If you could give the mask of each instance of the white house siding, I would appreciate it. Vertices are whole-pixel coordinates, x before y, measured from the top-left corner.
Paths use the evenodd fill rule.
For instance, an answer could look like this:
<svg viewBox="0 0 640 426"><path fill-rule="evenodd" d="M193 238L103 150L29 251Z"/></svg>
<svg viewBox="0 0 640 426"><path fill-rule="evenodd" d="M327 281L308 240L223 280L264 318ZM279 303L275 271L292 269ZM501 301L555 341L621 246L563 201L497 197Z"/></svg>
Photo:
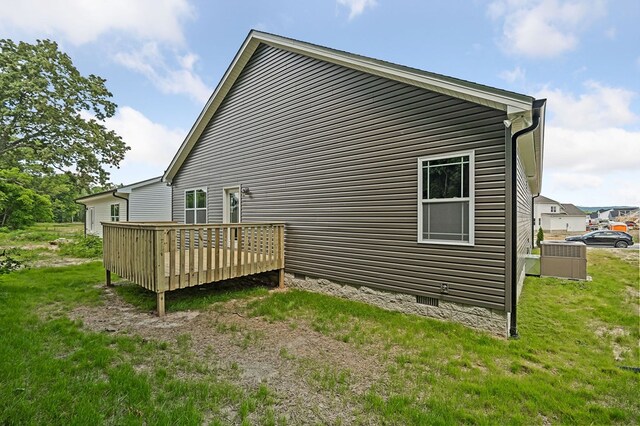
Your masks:
<svg viewBox="0 0 640 426"><path fill-rule="evenodd" d="M166 183L158 181L147 185L132 189L129 198L129 221L136 222L167 221L171 221L171 187L167 186Z"/></svg>
<svg viewBox="0 0 640 426"><path fill-rule="evenodd" d="M538 231L536 230L543 225L542 220L542 214L558 213L563 211L562 210L560 203L544 203L534 202L534 214L535 222L534 227L535 227L534 231ZM552 207L554 207L556 211L552 211Z"/></svg>
<svg viewBox="0 0 640 426"><path fill-rule="evenodd" d="M113 204L120 204L120 221L125 221L127 216L127 201L123 199L115 197L110 194L108 194L95 200L88 200L84 202L86 206L86 210L85 227L87 234L96 235L102 237L102 227L101 222L107 222L111 221L111 213L110 206ZM93 230L91 227L91 210L93 207L95 216Z"/></svg>
<svg viewBox="0 0 640 426"><path fill-rule="evenodd" d="M584 232L586 229L586 216L574 216L562 215L542 214L541 219L541 226L544 231L557 231L580 232Z"/></svg>

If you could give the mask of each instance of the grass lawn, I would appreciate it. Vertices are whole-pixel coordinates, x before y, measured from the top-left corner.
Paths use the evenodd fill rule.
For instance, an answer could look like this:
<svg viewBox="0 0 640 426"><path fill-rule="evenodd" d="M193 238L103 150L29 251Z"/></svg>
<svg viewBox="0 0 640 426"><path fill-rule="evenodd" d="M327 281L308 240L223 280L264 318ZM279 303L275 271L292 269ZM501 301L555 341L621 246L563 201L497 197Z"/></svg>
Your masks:
<svg viewBox="0 0 640 426"><path fill-rule="evenodd" d="M183 311L196 309L199 316L174 329L148 327L155 296L133 285L119 285L111 299L105 299L101 262L53 268L34 268L0 276L0 424L82 424L93 423L142 424L297 424L301 423L432 424L470 423L477 424L638 424L640 420L640 375L621 366L640 367L639 287L638 258L621 259L611 250L589 250L589 282L527 278L520 304L520 340L500 340L458 325L382 310L371 306L301 291L271 292L261 287L231 286L221 290L213 286L168 294L169 323ZM119 316L133 325L131 330L89 327L92 315L102 313L107 321ZM77 317L79 308L88 313L84 325ZM273 365L273 371L258 371L261 365ZM118 300L117 309L110 309L110 300Z"/></svg>

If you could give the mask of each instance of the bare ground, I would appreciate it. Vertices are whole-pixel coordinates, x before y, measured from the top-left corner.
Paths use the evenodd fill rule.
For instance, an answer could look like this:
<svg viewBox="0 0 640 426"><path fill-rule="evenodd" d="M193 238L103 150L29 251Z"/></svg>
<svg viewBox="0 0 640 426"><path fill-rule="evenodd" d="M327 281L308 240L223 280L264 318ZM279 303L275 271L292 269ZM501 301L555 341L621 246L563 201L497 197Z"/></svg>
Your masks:
<svg viewBox="0 0 640 426"><path fill-rule="evenodd" d="M246 301L235 300L215 305L209 310L196 312L192 311L169 313L163 318L144 312L125 302L110 288L104 289L104 305L90 307L79 307L70 313L70 318L81 320L85 328L95 331L135 335L172 344L177 347L210 370L215 370L222 379L227 379L251 392L263 384L274 391L277 401L274 407L276 418L284 417L288 424L329 424L376 423L370 413L363 417L363 408L356 397L366 393L374 383L378 383L386 377L386 367L382 361L370 351L366 351L316 332L305 321L271 323L262 318L251 318L244 314ZM154 359L138 366L139 370L154 369ZM230 408L226 421L237 422L239 417ZM183 370L179 375L188 376L198 373ZM158 360L171 366L172 359Z"/></svg>

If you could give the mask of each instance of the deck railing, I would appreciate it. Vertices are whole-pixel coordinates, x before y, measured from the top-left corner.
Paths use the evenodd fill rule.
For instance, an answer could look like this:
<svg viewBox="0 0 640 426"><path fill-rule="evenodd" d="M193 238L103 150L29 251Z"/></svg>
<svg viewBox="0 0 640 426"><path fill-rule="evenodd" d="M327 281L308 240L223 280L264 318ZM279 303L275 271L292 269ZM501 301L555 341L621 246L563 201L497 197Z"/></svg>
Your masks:
<svg viewBox="0 0 640 426"><path fill-rule="evenodd" d="M203 224L187 225L170 222L146 223L122 222L103 222L103 259L109 285L111 272L158 294L158 314L164 314L164 292L273 270L280 270L280 285L282 285L284 265L284 223Z"/></svg>

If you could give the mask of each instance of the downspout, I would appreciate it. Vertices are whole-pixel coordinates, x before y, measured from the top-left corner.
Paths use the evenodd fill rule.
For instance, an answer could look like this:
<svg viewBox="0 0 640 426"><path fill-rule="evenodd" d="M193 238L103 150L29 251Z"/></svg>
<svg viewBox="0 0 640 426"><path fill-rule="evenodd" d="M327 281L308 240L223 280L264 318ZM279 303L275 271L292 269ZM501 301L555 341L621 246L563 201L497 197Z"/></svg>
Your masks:
<svg viewBox="0 0 640 426"><path fill-rule="evenodd" d="M126 220L128 223L129 219L129 202L128 198L123 197L116 195L117 189L115 190L113 190L112 195L116 198L122 199L126 201Z"/></svg>
<svg viewBox="0 0 640 426"><path fill-rule="evenodd" d="M539 197L540 195L541 194L536 194L538 195L532 196L531 203L532 201L531 207L532 225L532 236L531 240L532 244L532 247L535 247L536 236L537 230L540 225L536 224L535 219L535 199Z"/></svg>
<svg viewBox="0 0 640 426"><path fill-rule="evenodd" d="M517 330L517 289L518 285L517 266L517 236L518 232L517 223L517 156L518 150L517 141L519 137L536 129L539 125L540 119L539 110L533 109L532 124L528 127L521 130L512 135L511 166L511 180L512 184L511 189L511 212L512 216L511 227L511 308L509 333L510 337L515 339L519 338Z"/></svg>

